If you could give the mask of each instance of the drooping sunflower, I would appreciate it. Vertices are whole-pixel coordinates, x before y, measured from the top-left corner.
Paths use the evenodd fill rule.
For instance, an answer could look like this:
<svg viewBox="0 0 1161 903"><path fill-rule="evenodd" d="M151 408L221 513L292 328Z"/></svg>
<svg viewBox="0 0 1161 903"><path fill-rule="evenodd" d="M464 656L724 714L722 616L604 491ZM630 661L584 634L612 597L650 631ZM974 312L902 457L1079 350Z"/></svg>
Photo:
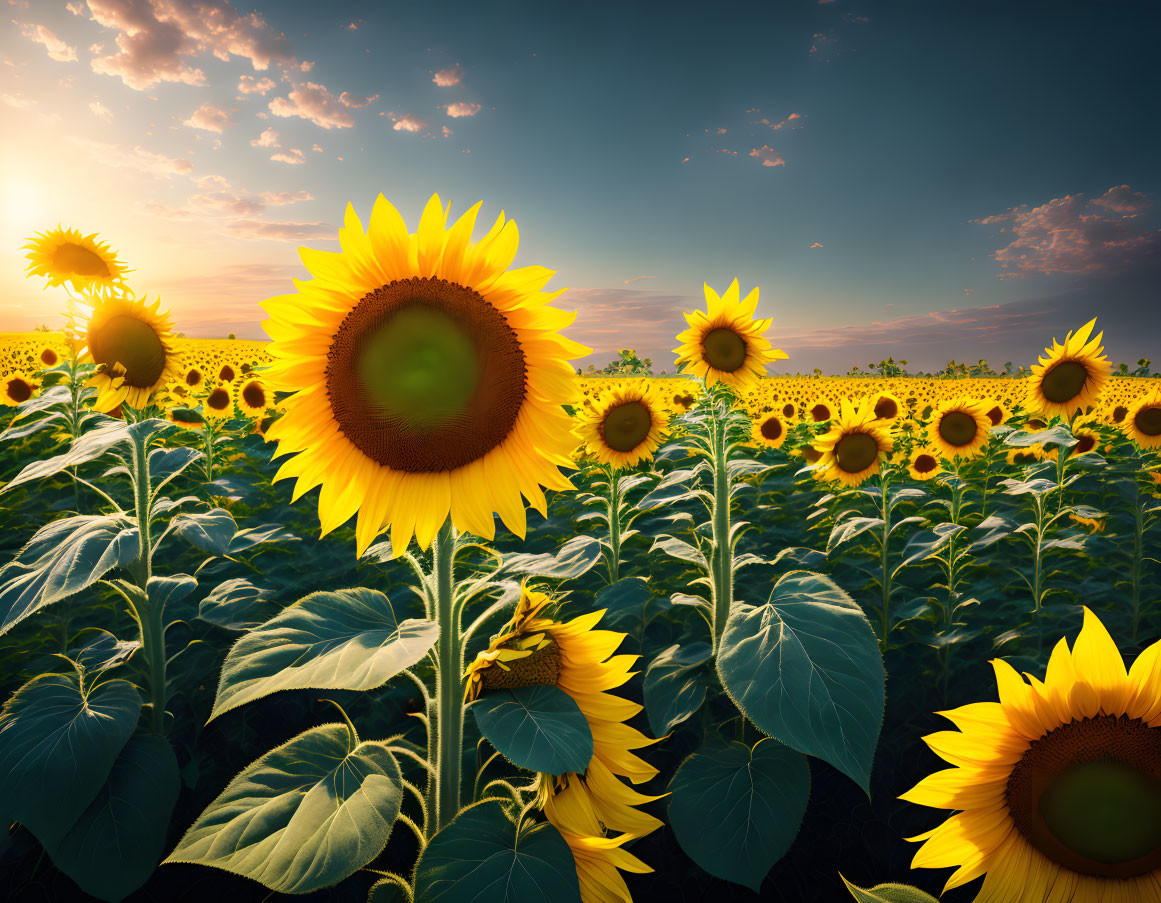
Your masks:
<svg viewBox="0 0 1161 903"><path fill-rule="evenodd" d="M130 270L117 260L117 254L109 249L108 243L95 241L97 233L85 236L75 229L62 229L58 223L58 228L36 233L21 249L29 249L26 276L46 276L46 287L57 286L69 281L77 292L90 291L100 294L110 291L133 294L125 284L124 277Z"/></svg>
<svg viewBox="0 0 1161 903"><path fill-rule="evenodd" d="M578 420L577 430L588 451L599 463L619 468L632 467L642 460L650 460L667 433L669 414L662 398L645 379L634 379L616 385L606 390Z"/></svg>
<svg viewBox="0 0 1161 903"><path fill-rule="evenodd" d="M839 416L828 432L814 440L813 447L822 454L815 466L815 476L822 481L836 481L851 487L858 486L880 471L882 458L893 449L893 442L887 425L876 417L873 406L869 402L857 403L846 402L841 405Z"/></svg>
<svg viewBox="0 0 1161 903"><path fill-rule="evenodd" d="M239 411L249 419L255 419L264 416L271 404L270 393L260 379L250 378L241 384L237 389L235 399Z"/></svg>
<svg viewBox="0 0 1161 903"><path fill-rule="evenodd" d="M1032 375L1028 382L1026 405L1029 409L1050 416L1071 417L1077 410L1093 405L1108 381L1111 366L1107 358L1102 356L1102 332L1089 340L1096 321L1095 317L1075 333L1069 332L1063 345L1053 338L1053 347L1045 349L1045 355L1039 358L1039 363L1031 367Z"/></svg>
<svg viewBox="0 0 1161 903"><path fill-rule="evenodd" d="M118 292L101 297L89 296L95 304L86 318L79 306L69 299L67 317L85 321L80 335L84 347L77 359L82 362L93 362L98 366L89 383L100 391L93 405L95 411L108 412L124 403L136 408L144 407L156 390L179 377L178 357L172 350L172 324L168 314L160 311L160 297L149 307L144 300Z"/></svg>
<svg viewBox="0 0 1161 903"><path fill-rule="evenodd" d="M0 385L3 389L0 393L0 404L7 406L16 406L33 397L40 385L38 381L22 371L10 371L0 379Z"/></svg>
<svg viewBox="0 0 1161 903"><path fill-rule="evenodd" d="M980 454L988 437L991 424L985 403L964 398L943 400L934 410L927 430L931 443L947 458L971 458Z"/></svg>
<svg viewBox="0 0 1161 903"><path fill-rule="evenodd" d="M1142 448L1153 449L1161 448L1161 391L1157 391L1140 399L1125 416L1122 427L1126 435Z"/></svg>
<svg viewBox="0 0 1161 903"><path fill-rule="evenodd" d="M361 555L384 525L390 524L392 550L402 555L413 535L425 549L449 515L455 528L489 539L495 536L494 512L519 537L527 530L523 497L545 515L544 488L567 489L573 486L557 467L573 467L570 456L577 440L564 405L573 398L575 373L567 361L590 350L558 333L576 316L547 305L564 291L540 291L555 273L539 265L510 269L519 241L515 222L500 216L481 241L470 241L480 203L447 228L447 212L436 194L427 202L416 232L410 234L399 212L380 194L365 232L351 204L339 235L342 251L333 253L300 248L300 255L315 279L295 282L298 292L265 300L272 365L264 377L269 388L294 393L266 437L279 443L279 454L295 453L274 478L297 478L292 500L321 483L319 511L323 535L357 514L357 551Z"/></svg>
<svg viewBox="0 0 1161 903"><path fill-rule="evenodd" d="M942 471L942 467L939 450L934 448L920 448L913 449L908 459L908 471L914 479L922 481L931 479Z"/></svg>
<svg viewBox="0 0 1161 903"><path fill-rule="evenodd" d="M690 328L675 336L681 345L673 351L678 355L677 363L683 371L704 379L708 387L720 381L741 394L752 388L765 373L765 364L789 357L782 351L774 348L762 334L770 327L772 319L753 319L759 299L759 288L755 287L744 299L739 299L740 291L736 278L721 297L707 283L703 284L707 310L686 312L684 316Z"/></svg>
<svg viewBox="0 0 1161 903"><path fill-rule="evenodd" d="M234 398L228 385L218 385L211 388L202 400L202 412L204 417L218 419L229 419L235 414Z"/></svg>
<svg viewBox="0 0 1161 903"><path fill-rule="evenodd" d="M1043 683L1027 673L1028 683L1003 659L993 660L1000 701L976 702L941 714L960 728L923 737L935 753L956 767L933 773L899 798L918 804L959 811L937 827L909 840L925 842L915 855L912 868L958 867L948 880L944 891L985 875L977 900L1010 903L1129 903L1161 899L1161 640L1142 651L1127 673L1119 651L1100 620L1086 607L1083 626L1071 650L1063 637L1052 651Z"/></svg>
<svg viewBox="0 0 1161 903"><path fill-rule="evenodd" d="M537 803L561 833L574 854L583 903L632 900L617 869L644 873L653 870L620 847L628 840L648 834L661 825L660 820L634 807L661 798L642 794L621 782L621 776L636 784L653 778L658 771L631 752L655 742L623 722L640 712L640 705L606 692L625 684L635 672L630 671L639 656L613 654L626 634L594 628L605 612L597 611L561 624L547 615L551 597L523 586L514 616L467 668L464 699L469 702L491 689L553 684L572 697L587 720L593 739L593 755L584 774L539 775Z"/></svg>
<svg viewBox="0 0 1161 903"><path fill-rule="evenodd" d="M771 448L780 448L784 442L788 433L788 425L778 413L767 413L752 420L751 437L759 445Z"/></svg>

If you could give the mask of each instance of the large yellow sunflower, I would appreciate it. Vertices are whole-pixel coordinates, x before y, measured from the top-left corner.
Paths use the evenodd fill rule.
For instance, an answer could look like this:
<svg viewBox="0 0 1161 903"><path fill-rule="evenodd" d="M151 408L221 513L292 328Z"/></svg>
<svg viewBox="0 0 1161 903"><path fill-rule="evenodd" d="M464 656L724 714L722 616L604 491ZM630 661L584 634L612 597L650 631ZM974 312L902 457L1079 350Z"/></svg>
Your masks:
<svg viewBox="0 0 1161 903"><path fill-rule="evenodd" d="M522 496L545 515L544 489L572 488L557 467L570 467L576 436L564 406L574 395L574 372L567 361L590 350L556 332L576 317L547 305L564 291L541 292L554 272L538 265L509 270L519 244L516 223L501 216L479 242L470 241L480 203L447 228L447 212L436 194L427 203L415 233L410 233L398 211L380 194L365 232L350 203L339 236L341 252L299 249L313 280L294 280L299 292L265 300L272 366L264 375L270 388L296 393L285 401L285 413L266 434L279 443L279 454L295 453L274 478L297 478L292 500L321 483L319 514L324 535L357 514L357 551L361 555L384 525L390 524L392 550L401 555L414 535L425 549L450 515L454 527L489 539L494 536L494 512L512 532L524 537L527 521Z"/></svg>
<svg viewBox="0 0 1161 903"><path fill-rule="evenodd" d="M880 471L882 457L893 450L893 442L887 425L876 417L873 405L868 401L861 404L845 402L841 405L839 417L828 432L814 440L813 446L821 455L815 467L815 476L822 481L836 481L848 486L858 486Z"/></svg>
<svg viewBox="0 0 1161 903"><path fill-rule="evenodd" d="M788 357L782 350L772 348L771 343L761 335L772 323L771 319L753 319L759 299L759 290L756 286L744 299L739 299L739 286L736 278L721 297L707 284L703 285L708 310L687 312L683 314L690 328L677 335L677 340L683 343L673 351L678 354L677 363L683 371L704 379L708 387L720 381L741 394L753 387L764 374L767 363Z"/></svg>
<svg viewBox="0 0 1161 903"><path fill-rule="evenodd" d="M987 440L991 425L987 403L961 398L942 401L935 409L927 429L931 443L948 458L962 457L971 458L980 454Z"/></svg>
<svg viewBox="0 0 1161 903"><path fill-rule="evenodd" d="M24 372L13 370L0 377L0 404L7 406L16 406L30 399L36 392L40 386L39 382Z"/></svg>
<svg viewBox="0 0 1161 903"><path fill-rule="evenodd" d="M1161 389L1140 399L1127 413L1122 423L1122 428L1127 436L1142 448L1152 449L1161 448Z"/></svg>
<svg viewBox="0 0 1161 903"><path fill-rule="evenodd" d="M1074 334L1070 332L1062 345L1054 339L1052 345L1031 369L1032 375L1028 382L1026 405L1028 409L1050 416L1057 415L1067 418L1080 409L1093 404L1108 381L1111 366L1107 358L1102 356L1103 348L1100 344L1104 332L1089 340L1096 321L1095 317Z"/></svg>
<svg viewBox="0 0 1161 903"><path fill-rule="evenodd" d="M631 670L638 656L613 654L626 634L594 628L605 611L582 615L564 624L545 615L552 599L524 586L513 618L466 669L465 698L468 702L490 689L535 685L556 685L572 698L583 713L593 737L593 755L584 774L539 775L537 802L573 850L583 903L632 901L619 870L646 872L653 870L620 847L628 840L648 834L661 825L660 820L634 807L661 798L642 794L622 783L618 775L636 784L654 777L658 771L630 751L656 742L624 723L642 710L640 705L606 692L626 683L635 672Z"/></svg>
<svg viewBox="0 0 1161 903"><path fill-rule="evenodd" d="M645 379L635 379L618 384L607 390L578 418L577 429L589 453L600 463L619 468L635 466L641 459L650 460L667 432L669 417L664 401Z"/></svg>
<svg viewBox="0 0 1161 903"><path fill-rule="evenodd" d="M125 273L132 272L117 260L117 254L110 250L107 243L95 241L97 233L85 236L75 229L62 229L59 224L56 229L39 232L21 248L29 250L26 276L47 276L46 288L69 282L78 293L86 290L98 293L114 290L121 292L129 291L124 282Z"/></svg>
<svg viewBox="0 0 1161 903"><path fill-rule="evenodd" d="M986 874L976 903L1140 903L1161 899L1161 641L1143 650L1127 673L1117 647L1097 617L1085 607L1083 627L1071 651L1063 638L1053 650L1043 682L1028 674L1028 683L1004 660L994 659L1000 702L979 702L941 713L960 729L927 735L924 742L954 767L930 775L899 798L935 808L960 810L937 827L910 840L925 842L914 857L912 868L958 867L948 880L944 891Z"/></svg>
<svg viewBox="0 0 1161 903"><path fill-rule="evenodd" d="M89 383L100 390L93 409L108 413L125 402L135 408L144 408L153 392L179 377L178 356L172 351L172 324L167 313L161 313L159 297L152 306L146 306L145 300L118 293L103 297L89 296L96 303L86 318L79 306L69 301L68 318L84 321L81 338L85 346L77 360L93 363L98 366Z"/></svg>

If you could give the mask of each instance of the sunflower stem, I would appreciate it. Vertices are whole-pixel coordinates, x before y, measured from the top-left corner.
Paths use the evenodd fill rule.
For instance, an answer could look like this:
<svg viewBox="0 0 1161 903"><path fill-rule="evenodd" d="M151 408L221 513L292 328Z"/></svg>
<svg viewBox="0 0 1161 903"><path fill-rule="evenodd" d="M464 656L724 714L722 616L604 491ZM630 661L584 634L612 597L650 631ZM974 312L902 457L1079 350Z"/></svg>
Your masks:
<svg viewBox="0 0 1161 903"><path fill-rule="evenodd" d="M721 412L715 398L711 408L712 418L712 460L714 476L713 547L712 571L714 602L713 646L715 656L720 654L721 643L732 605L732 559L730 539L730 489L727 466L726 429L728 411Z"/></svg>
<svg viewBox="0 0 1161 903"><path fill-rule="evenodd" d="M434 817L429 816L429 836L451 823L460 809L462 757L463 703L463 651L460 636L459 612L455 611L453 585L454 532L449 518L443 524L434 540L433 551L433 578L439 634L437 645L437 687L435 740L436 744Z"/></svg>
<svg viewBox="0 0 1161 903"><path fill-rule="evenodd" d="M132 440L134 448L134 466L132 471L136 520L139 534L140 553L133 567L142 598L143 610L139 612L143 652L149 666L152 703L151 728L158 735L165 736L165 706L167 693L166 680L165 626L163 622L163 608L149 597L149 584L152 574L152 547L150 527L150 500L151 490L148 457L148 438L136 434Z"/></svg>
<svg viewBox="0 0 1161 903"><path fill-rule="evenodd" d="M621 531L620 513L621 501L619 493L619 478L616 468L609 466L606 471L609 488L608 511L608 519L610 531L610 545L609 580L610 585L619 581Z"/></svg>
<svg viewBox="0 0 1161 903"><path fill-rule="evenodd" d="M889 630L889 608L891 592L891 576L889 568L889 542L891 530L891 521L892 507L889 501L889 472L884 468L880 475L882 529L881 552L881 567L882 607L880 613L881 630L880 635L880 647L885 652Z"/></svg>

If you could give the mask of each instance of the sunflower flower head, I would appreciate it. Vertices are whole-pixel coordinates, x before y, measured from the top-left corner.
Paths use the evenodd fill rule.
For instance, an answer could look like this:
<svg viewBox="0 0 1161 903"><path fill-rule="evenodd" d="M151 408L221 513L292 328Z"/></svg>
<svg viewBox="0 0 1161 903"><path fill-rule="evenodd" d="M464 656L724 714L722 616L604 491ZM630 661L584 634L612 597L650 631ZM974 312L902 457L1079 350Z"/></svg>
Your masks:
<svg viewBox="0 0 1161 903"><path fill-rule="evenodd" d="M607 389L578 420L578 431L589 453L600 463L618 468L633 467L642 460L650 460L668 432L669 412L659 392L643 379L633 379Z"/></svg>
<svg viewBox="0 0 1161 903"><path fill-rule="evenodd" d="M16 406L32 398L40 387L40 383L27 373L17 370L13 370L0 377L0 405L9 406Z"/></svg>
<svg viewBox="0 0 1161 903"><path fill-rule="evenodd" d="M917 447L910 454L907 464L908 470L913 479L923 481L930 480L943 470L939 450L931 447Z"/></svg>
<svg viewBox="0 0 1161 903"><path fill-rule="evenodd" d="M946 458L973 458L982 452L989 435L991 424L986 403L965 398L943 400L934 409L927 429L930 441Z"/></svg>
<svg viewBox="0 0 1161 903"><path fill-rule="evenodd" d="M29 250L26 277L46 276L45 288L70 283L77 292L91 291L100 294L111 291L133 294L124 281L125 274L132 271L118 261L116 253L111 251L107 243L96 241L97 233L85 236L75 229L64 229L58 224L58 228L36 233L22 248Z"/></svg>
<svg viewBox="0 0 1161 903"><path fill-rule="evenodd" d="M1161 449L1161 390L1157 390L1144 396L1127 411L1121 423L1124 433L1142 449Z"/></svg>
<svg viewBox="0 0 1161 903"><path fill-rule="evenodd" d="M745 298L741 298L736 278L722 296L707 284L703 284L707 309L684 313L689 328L676 336L681 345L673 351L678 355L677 363L683 371L705 380L707 388L720 381L741 394L752 388L765 373L765 364L789 357L782 351L774 348L762 334L771 326L772 319L754 319L760 291L756 286Z"/></svg>
<svg viewBox="0 0 1161 903"><path fill-rule="evenodd" d="M1069 332L1063 345L1054 339L1052 345L1031 369L1026 404L1028 409L1049 416L1071 417L1076 411L1094 403L1108 382L1111 366L1107 358L1103 356L1102 332L1091 338L1095 318L1073 333Z"/></svg>
<svg viewBox="0 0 1161 903"><path fill-rule="evenodd" d="M861 403L848 401L841 405L839 415L828 432L816 439L812 447L821 454L814 466L815 477L823 481L834 481L850 487L858 486L880 471L882 459L893 449L893 443L888 425L876 417L873 405L868 400Z"/></svg>

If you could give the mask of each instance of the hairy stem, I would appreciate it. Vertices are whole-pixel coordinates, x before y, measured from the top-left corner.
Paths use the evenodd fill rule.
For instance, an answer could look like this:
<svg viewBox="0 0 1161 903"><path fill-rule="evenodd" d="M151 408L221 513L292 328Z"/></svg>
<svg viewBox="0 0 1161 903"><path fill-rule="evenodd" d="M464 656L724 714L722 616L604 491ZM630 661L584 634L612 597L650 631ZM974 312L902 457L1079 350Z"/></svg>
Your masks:
<svg viewBox="0 0 1161 903"><path fill-rule="evenodd" d="M429 814L429 836L452 821L460 809L461 787L463 712L463 651L460 636L459 615L454 606L453 579L454 533L449 517L442 526L434 541L433 553L433 574L439 635L437 646L436 743L436 767L435 814Z"/></svg>

